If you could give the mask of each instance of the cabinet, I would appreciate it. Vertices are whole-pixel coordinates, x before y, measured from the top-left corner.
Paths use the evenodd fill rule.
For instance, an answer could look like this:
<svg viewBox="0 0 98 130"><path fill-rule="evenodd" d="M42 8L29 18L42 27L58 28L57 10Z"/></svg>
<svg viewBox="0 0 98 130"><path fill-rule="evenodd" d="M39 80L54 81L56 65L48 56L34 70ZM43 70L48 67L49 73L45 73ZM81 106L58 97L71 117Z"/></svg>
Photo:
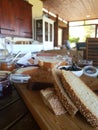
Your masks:
<svg viewBox="0 0 98 130"><path fill-rule="evenodd" d="M53 49L54 45L54 21L44 16L45 17L40 18L36 18L35 21L35 40L36 40L43 44L43 48L44 50Z"/></svg>
<svg viewBox="0 0 98 130"><path fill-rule="evenodd" d="M27 2L23 0L0 0L0 33L3 35L12 36L25 37L32 38L32 5Z"/></svg>
<svg viewBox="0 0 98 130"><path fill-rule="evenodd" d="M1 3L0 6L0 28L1 26L1 18L2 20L1 13Z"/></svg>
<svg viewBox="0 0 98 130"><path fill-rule="evenodd" d="M12 35L15 31L15 24L14 26L15 22L15 18L13 14L14 12L13 13L14 9L13 11L14 4L13 0L1 0L0 3L1 10L0 8L1 12L1 24L0 22L1 26L1 34L10 35Z"/></svg>
<svg viewBox="0 0 98 130"><path fill-rule="evenodd" d="M32 37L32 5L27 2L21 0L20 2L20 0L16 0L17 2L15 6L17 6L14 8L18 9L16 11L16 21L15 25L16 23L16 28L15 35L17 36L18 35L22 37L28 37L28 38Z"/></svg>
<svg viewBox="0 0 98 130"><path fill-rule="evenodd" d="M26 35L23 35L29 37L30 36L31 38L32 34L32 9L30 4L27 4L25 1L25 5L24 16L24 20L25 18L24 23L24 34Z"/></svg>

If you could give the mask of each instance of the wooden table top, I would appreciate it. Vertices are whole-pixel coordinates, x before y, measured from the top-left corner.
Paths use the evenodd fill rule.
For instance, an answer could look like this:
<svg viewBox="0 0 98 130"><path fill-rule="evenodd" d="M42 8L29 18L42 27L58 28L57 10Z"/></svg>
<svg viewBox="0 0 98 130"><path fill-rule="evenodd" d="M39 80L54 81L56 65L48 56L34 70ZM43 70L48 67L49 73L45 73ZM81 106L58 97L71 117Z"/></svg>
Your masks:
<svg viewBox="0 0 98 130"><path fill-rule="evenodd" d="M40 94L39 91L36 91L27 89L27 84L16 84L15 86L23 99L28 108L39 125L41 129L42 130L95 130L95 128L92 128L91 125L90 126L79 112L73 117L71 117L68 113L58 116L54 115L52 112L43 102ZM98 88L98 80L97 78L93 78L89 77L83 75L82 77L81 75L81 79L87 84L92 88L90 89L97 90Z"/></svg>

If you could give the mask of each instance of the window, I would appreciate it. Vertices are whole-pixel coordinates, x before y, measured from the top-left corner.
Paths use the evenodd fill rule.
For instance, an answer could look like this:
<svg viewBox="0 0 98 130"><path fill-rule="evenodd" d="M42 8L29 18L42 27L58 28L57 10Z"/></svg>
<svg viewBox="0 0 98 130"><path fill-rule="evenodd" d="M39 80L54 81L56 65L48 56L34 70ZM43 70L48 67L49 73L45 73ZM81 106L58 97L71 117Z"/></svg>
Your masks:
<svg viewBox="0 0 98 130"><path fill-rule="evenodd" d="M95 25L90 25L86 26L80 26L70 27L69 30L70 37L79 38L79 42L84 42L85 41L87 37L95 37Z"/></svg>
<svg viewBox="0 0 98 130"><path fill-rule="evenodd" d="M82 21L70 22L69 25L69 34L70 38L68 39L75 38L79 38L79 42L85 42L86 38L89 37L98 37L98 28L97 23L98 25L98 19L94 19L96 20L90 20Z"/></svg>

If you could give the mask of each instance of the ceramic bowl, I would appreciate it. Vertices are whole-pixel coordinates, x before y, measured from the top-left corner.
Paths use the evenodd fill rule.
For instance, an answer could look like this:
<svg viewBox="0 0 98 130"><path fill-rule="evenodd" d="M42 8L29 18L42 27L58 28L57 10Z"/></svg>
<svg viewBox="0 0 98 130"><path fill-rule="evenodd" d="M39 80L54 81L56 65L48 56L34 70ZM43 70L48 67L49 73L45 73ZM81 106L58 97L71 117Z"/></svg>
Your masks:
<svg viewBox="0 0 98 130"><path fill-rule="evenodd" d="M96 67L92 66L85 66L83 69L83 73L88 76L93 77L97 77L98 73L98 69Z"/></svg>
<svg viewBox="0 0 98 130"><path fill-rule="evenodd" d="M68 70L69 67L72 67L70 66L60 66L59 69L64 69L62 70L70 71L76 75L76 76L80 77L83 73L83 69L79 67L76 67L79 69L75 70Z"/></svg>

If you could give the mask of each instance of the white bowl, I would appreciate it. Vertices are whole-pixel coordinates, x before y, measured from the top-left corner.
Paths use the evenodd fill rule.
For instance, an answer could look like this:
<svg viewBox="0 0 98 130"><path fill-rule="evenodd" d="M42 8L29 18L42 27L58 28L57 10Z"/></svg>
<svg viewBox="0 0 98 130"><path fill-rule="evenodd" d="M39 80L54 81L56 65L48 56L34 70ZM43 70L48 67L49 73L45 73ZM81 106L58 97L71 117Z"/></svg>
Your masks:
<svg viewBox="0 0 98 130"><path fill-rule="evenodd" d="M69 70L64 70L66 71L70 71L76 75L76 76L80 77L83 73L83 69L79 67L78 67L80 70L73 71ZM67 68L71 66L60 66L57 68L62 69L62 67Z"/></svg>
<svg viewBox="0 0 98 130"><path fill-rule="evenodd" d="M98 69L96 67L92 66L85 66L83 69L83 73L88 76L93 77L97 77L98 73Z"/></svg>

